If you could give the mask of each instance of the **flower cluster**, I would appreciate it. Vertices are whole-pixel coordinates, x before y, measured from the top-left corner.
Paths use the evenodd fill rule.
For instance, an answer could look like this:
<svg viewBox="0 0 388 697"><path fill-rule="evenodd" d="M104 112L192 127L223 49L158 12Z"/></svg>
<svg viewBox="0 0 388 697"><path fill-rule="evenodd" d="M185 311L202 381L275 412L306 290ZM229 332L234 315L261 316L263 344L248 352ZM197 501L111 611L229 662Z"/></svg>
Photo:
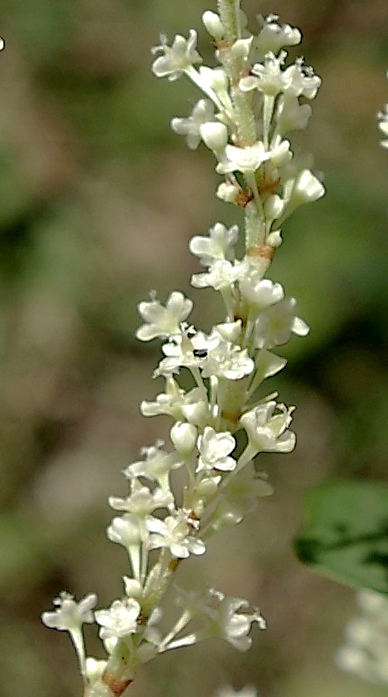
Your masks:
<svg viewBox="0 0 388 697"><path fill-rule="evenodd" d="M383 137L381 141L381 146L386 149L388 148L388 103L386 103L381 111L379 111L377 115L378 121L378 126L381 133ZM387 76L388 78L388 71Z"/></svg>
<svg viewBox="0 0 388 697"><path fill-rule="evenodd" d="M198 69L193 66L203 61L196 50L196 33L191 31L188 39L178 35L170 48L163 35L160 45L153 50L163 53L154 61L153 70L156 76L174 80L184 73L201 89L205 96L196 103L189 117L174 118L171 123L173 130L186 137L189 147L195 149L201 141L214 153L217 161L216 172L225 175L225 181L218 186L217 194L221 199L254 212L258 208L262 217L260 229L253 235L247 229L248 245L261 244L275 248L281 243L280 227L288 216L301 204L319 199L324 193L323 185L308 167L308 158L304 156L294 157L288 134L306 128L312 110L309 102L315 97L321 83L320 79L301 58L288 65L286 47L297 45L301 40L301 31L286 24L280 24L277 15L258 16L259 30L256 35L249 32L245 15L241 12L235 40L230 44L227 28L218 14L207 10L202 17L205 27L217 45L216 56L219 64L212 69L201 65ZM229 266L219 264L208 282L220 284L228 276Z"/></svg>
<svg viewBox="0 0 388 697"><path fill-rule="evenodd" d="M388 685L388 601L387 596L364 588L357 595L358 604L361 610L361 616L351 619L346 628L345 638L346 644L337 651L337 662L340 667L369 681Z"/></svg>
<svg viewBox="0 0 388 697"><path fill-rule="evenodd" d="M218 589L197 593L175 590L180 613L170 628L164 629L163 600L181 560L205 554L207 540L225 526L239 524L260 498L273 492L265 476L256 469L255 458L262 452L290 453L295 445L295 433L290 429L293 409L278 401L276 392L264 390L264 382L281 371L287 363L277 350L294 336L305 336L310 329L298 315L296 299L286 295L283 286L264 277L276 249L281 243L281 224L298 205L321 198L325 189L308 167L306 157L295 157L287 136L293 130L305 128L311 112L310 102L319 88L320 80L300 59L288 65L286 47L300 43L300 30L279 23L278 16L260 17L257 35L249 33L243 12L230 12L231 0L220 0L220 14L206 11L202 19L216 46L217 67L204 67L196 46L197 34L191 29L188 40L178 34L170 45L164 35L154 51L153 73L173 81L186 74L204 93L189 117L172 119L172 129L186 137L190 149L202 142L216 155L216 172L225 176L217 191L219 197L245 210L245 251L238 257L240 229L217 222L206 235L195 235L188 246L204 269L192 277L193 288L211 288L220 294L225 310L222 321L205 332L188 321L194 304L179 291L172 291L164 305L154 291L138 308L142 323L136 334L141 341L162 340L162 356L153 376L164 380L163 390L152 400L140 403L143 416L167 415L172 421L169 445L160 440L142 449L139 458L122 471L129 487L126 497L110 496L109 506L117 513L107 528L107 537L127 550L130 574L124 577L124 595L93 615L108 656L104 662L84 655L81 624L91 621L95 597L90 595L77 605L71 596L63 594L54 613L43 613L43 620L48 626L69 631L77 648L88 697L121 695L139 666L164 651L190 645L210 637L222 638L241 651L250 648L252 624L265 629L264 617L244 599L224 596Z"/></svg>

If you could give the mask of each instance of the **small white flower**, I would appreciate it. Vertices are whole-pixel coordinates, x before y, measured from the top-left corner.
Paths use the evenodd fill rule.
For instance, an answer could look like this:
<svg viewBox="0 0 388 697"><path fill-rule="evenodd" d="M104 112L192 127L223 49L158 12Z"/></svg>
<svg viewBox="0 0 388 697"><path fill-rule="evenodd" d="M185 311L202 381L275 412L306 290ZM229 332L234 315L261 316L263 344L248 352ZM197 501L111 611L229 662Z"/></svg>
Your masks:
<svg viewBox="0 0 388 697"><path fill-rule="evenodd" d="M299 336L306 336L309 332L309 327L303 320L295 315L296 301L294 297L285 298L269 307L259 314L255 324L255 334L254 338L255 346L259 348L269 348L287 343L293 333Z"/></svg>
<svg viewBox="0 0 388 697"><path fill-rule="evenodd" d="M122 545L128 549L139 546L145 538L144 529L138 516L136 516L132 513L127 513L120 517L113 518L107 529L107 536L111 541Z"/></svg>
<svg viewBox="0 0 388 697"><path fill-rule="evenodd" d="M307 104L299 104L298 98L294 96L283 95L279 98L275 118L279 134L284 135L289 132L295 130L302 130L306 128L312 112L311 106Z"/></svg>
<svg viewBox="0 0 388 697"><path fill-rule="evenodd" d="M148 341L154 338L159 337L165 338L175 334L180 333L180 325L189 315L192 309L193 305L192 301L184 297L180 291L175 291L170 294L165 307L154 297L149 301L143 301L138 306L139 314L146 323L139 328L136 333L137 338L143 341Z"/></svg>
<svg viewBox="0 0 388 697"><path fill-rule="evenodd" d="M109 504L114 510L125 511L133 514L141 519L150 514L156 509L170 506L173 502L173 497L171 493L163 491L158 486L152 491L141 483L136 477L131 480L131 492L129 496L125 498L121 498L112 496L108 499Z"/></svg>
<svg viewBox="0 0 388 697"><path fill-rule="evenodd" d="M185 391L181 388L171 375L166 378L166 392L158 394L154 402L142 401L140 405L140 410L143 416L153 416L163 414L169 415L178 421L181 416L180 406L185 401Z"/></svg>
<svg viewBox="0 0 388 697"><path fill-rule="evenodd" d="M53 603L56 608L54 612L46 612L42 613L42 620L45 625L50 628L54 628L63 631L71 631L80 628L83 623L93 623L93 615L92 610L95 606L97 602L97 597L94 593L86 596L78 603L74 600L74 596L64 591L59 594L60 596L54 599Z"/></svg>
<svg viewBox="0 0 388 697"><path fill-rule="evenodd" d="M190 149L196 149L201 140L201 136L200 129L202 125L213 121L214 117L214 107L211 101L207 99L200 99L194 107L190 116L186 118L176 118L172 119L171 124L172 128L177 134L185 136Z"/></svg>
<svg viewBox="0 0 388 697"><path fill-rule="evenodd" d="M216 432L212 427L207 426L204 431L203 435L199 436L198 441L198 447L200 455L198 462L197 471L208 470L233 471L236 466L236 462L234 458L229 456L231 452L235 449L236 443L234 438L230 432Z"/></svg>
<svg viewBox="0 0 388 697"><path fill-rule="evenodd" d="M254 42L255 49L263 56L270 51L276 54L283 48L287 46L293 46L300 43L302 36L300 30L287 24L279 24L279 16L272 14L264 19L260 14L258 18L262 28Z"/></svg>
<svg viewBox="0 0 388 697"><path fill-rule="evenodd" d="M216 260L211 265L208 272L193 274L191 278L191 283L193 287L198 288L213 287L216 291L229 287L235 283L241 275L241 269L239 264L234 264L226 260Z"/></svg>
<svg viewBox="0 0 388 697"><path fill-rule="evenodd" d="M255 171L265 162L272 159L277 166L284 164L291 158L291 153L289 149L289 142L285 140L277 144L273 149L266 151L262 141L257 141L254 145L245 147L238 147L233 145L227 144L225 148L224 158L219 163L216 168L217 172L223 174L236 171L244 173Z"/></svg>
<svg viewBox="0 0 388 697"><path fill-rule="evenodd" d="M287 407L283 404L277 404L274 399L260 404L241 416L240 421L241 425L245 428L248 436L248 446L242 457L244 461L252 458L257 454L261 452L279 452L284 453L291 452L295 445L296 440L295 435L292 431L287 430L292 420L291 415L295 407Z"/></svg>
<svg viewBox="0 0 388 697"><path fill-rule="evenodd" d="M237 650L244 651L249 649L252 643L252 639L248 636L253 622L257 622L260 629L266 629L266 622L259 612L243 612L249 608L249 604L246 600L239 598L226 597L217 591L213 592L214 606L208 609L208 613L212 623L212 632L214 635L224 639L234 646Z"/></svg>
<svg viewBox="0 0 388 697"><path fill-rule="evenodd" d="M254 369L254 361L249 357L247 349L242 349L237 345L223 339L215 328L211 334L219 337L219 341L216 347L209 352L202 369L202 373L203 377L209 377L213 376L230 380L238 380L247 375L250 375Z"/></svg>
<svg viewBox="0 0 388 697"><path fill-rule="evenodd" d="M292 96L296 97L303 96L308 99L313 99L315 96L321 84L321 78L313 73L313 69L309 66L305 66L302 57L284 71L284 75L287 87L284 90L288 96Z"/></svg>
<svg viewBox="0 0 388 697"><path fill-rule="evenodd" d="M183 464L177 452L168 453L162 449L163 442L158 440L155 445L142 448L140 454L145 455L145 459L131 464L123 470L123 475L129 479L136 478L142 476L159 483L160 489L167 495L170 493L169 480L170 471L176 469Z"/></svg>
<svg viewBox="0 0 388 697"><path fill-rule="evenodd" d="M140 612L140 606L138 602L130 597L123 600L115 600L109 609L103 609L95 612L95 617L96 621L101 627L99 634L102 640L114 638L124 638L131 634L136 633L138 626L137 622Z"/></svg>
<svg viewBox="0 0 388 697"><path fill-rule="evenodd" d="M215 325L214 330L224 339L229 342L238 343L241 336L242 325L241 320L237 320L233 322L226 322Z"/></svg>
<svg viewBox="0 0 388 697"><path fill-rule="evenodd" d="M191 521L189 523L186 513L180 509L176 515L172 516L167 516L164 521L154 518L150 519L148 523L148 528L150 532L149 548L169 548L172 555L178 558L187 558L190 554L201 555L207 551L204 543L199 539L190 535L193 525Z"/></svg>
<svg viewBox="0 0 388 697"><path fill-rule="evenodd" d="M270 158L270 152L266 152L264 145L260 140L253 145L243 148L228 144L225 149L225 158L217 165L216 170L218 173L223 174L230 172L237 171L245 172L254 171L259 168L261 164Z"/></svg>
<svg viewBox="0 0 388 697"><path fill-rule="evenodd" d="M265 57L264 65L259 63L254 65L251 71L251 75L241 79L239 85L241 90L245 91L249 91L253 89L257 89L264 94L273 97L282 92L289 86L292 80L292 76L287 74L282 69L286 53L282 52L279 57L275 56L272 52L268 52Z"/></svg>
<svg viewBox="0 0 388 697"><path fill-rule="evenodd" d="M190 327L189 329L162 346L162 350L166 357L160 363L158 369L154 372L154 376L170 374L174 372L178 372L181 367L194 368L201 368L205 361L209 351L216 347L220 340L218 336L208 336L202 332L197 332Z"/></svg>
<svg viewBox="0 0 388 697"><path fill-rule="evenodd" d="M274 283L268 279L261 279L257 280L253 274L251 277L243 278L240 282L239 286L242 294L252 310L256 313L260 312L268 307L277 303L284 298L284 290L280 283Z"/></svg>
<svg viewBox="0 0 388 697"><path fill-rule="evenodd" d="M191 253L199 258L200 263L204 266L210 266L214 261L232 259L234 256L234 248L238 240L239 232L238 226L234 225L228 229L224 224L217 222L209 231L208 236L195 236L190 240L189 247Z"/></svg>
<svg viewBox="0 0 388 697"><path fill-rule="evenodd" d="M161 44L152 49L153 55L162 51L163 55L156 58L152 66L152 70L157 77L163 77L167 76L170 81L174 81L184 72L194 64L202 62L202 58L196 50L197 38L197 34L195 30L190 30L189 38L187 39L180 35L176 35L171 47L168 46L166 35L160 35Z"/></svg>
<svg viewBox="0 0 388 697"><path fill-rule="evenodd" d="M61 631L68 631L75 648L77 654L82 675L86 675L86 666L84 642L82 631L82 625L85 623L92 623L94 620L92 610L95 606L97 602L97 596L94 594L89 594L77 603L72 595L66 592L61 592L59 597L55 598L53 602L57 609L53 612L44 612L41 617L43 622L47 627L57 629Z"/></svg>
<svg viewBox="0 0 388 697"><path fill-rule="evenodd" d="M287 212L289 215L289 207L293 210L300 205L307 203L316 201L324 195L325 191L324 187L318 178L313 175L309 169L303 169L299 174L295 182L290 199L287 203L288 208Z"/></svg>

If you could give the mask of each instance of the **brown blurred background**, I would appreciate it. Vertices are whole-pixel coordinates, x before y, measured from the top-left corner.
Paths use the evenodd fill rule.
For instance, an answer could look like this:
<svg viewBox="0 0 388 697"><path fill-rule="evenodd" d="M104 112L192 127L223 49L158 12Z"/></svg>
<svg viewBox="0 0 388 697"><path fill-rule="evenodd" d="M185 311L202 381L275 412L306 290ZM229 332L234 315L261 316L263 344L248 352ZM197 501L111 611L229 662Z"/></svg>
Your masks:
<svg viewBox="0 0 388 697"><path fill-rule="evenodd" d="M80 682L68 637L41 627L39 614L62 588L78 595L97 590L101 608L121 593L120 576L128 571L124 551L104 539L110 516L106 495L126 493L120 469L136 458L140 447L168 434L168 420L141 418L138 401L152 398L162 385L150 379L159 347L136 342L136 304L155 288L163 301L171 288L189 292L189 274L199 269L186 250L192 234L204 234L215 221L238 222L238 211L214 199L217 182L211 154L201 148L192 154L168 126L172 116L186 116L199 95L191 85L157 80L150 72L150 47L158 43L159 32L187 34L190 27L200 28L199 47L211 61L208 39L199 22L202 11L215 8L198 0L1 0L0 32L7 44L0 57L0 335L1 369L0 466L1 470L0 561L1 619L0 696L63 697L80 694ZM388 99L387 6L385 0L281 0L246 1L253 31L255 14L277 11L283 20L302 28L305 39L299 52L324 80L308 130L292 140L313 152L317 170L325 172L326 199L296 213L284 230L284 242L271 274L299 299L300 313L313 328L307 340L294 339L287 352L290 362L287 375L276 377L268 390L279 388L281 399L298 405L295 421L299 444L292 456L263 456L262 468L268 472L276 490L241 527L220 535L204 559L187 562L178 581L184 587L215 584L226 592L260 604L270 629L256 634L252 650L244 655L217 641L159 658L142 671L130 691L136 697L210 696L220 684L256 684L262 697L382 697L387 691L342 673L333 663L334 650L341 644L344 623L356 611L352 591L313 575L294 558L291 544L299 523L304 490L320 482L345 477L386 478L387 373L383 358L387 332L387 153L380 148L375 114ZM195 292L194 324L208 330L221 308L210 291ZM92 630L88 633L93 653L100 651Z"/></svg>

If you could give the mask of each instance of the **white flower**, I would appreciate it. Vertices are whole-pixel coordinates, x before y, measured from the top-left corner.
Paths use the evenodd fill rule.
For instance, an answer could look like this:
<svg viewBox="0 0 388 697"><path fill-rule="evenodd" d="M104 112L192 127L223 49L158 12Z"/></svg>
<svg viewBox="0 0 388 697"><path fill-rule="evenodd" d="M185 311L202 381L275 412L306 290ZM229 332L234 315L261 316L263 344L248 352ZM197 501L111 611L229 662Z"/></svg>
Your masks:
<svg viewBox="0 0 388 697"><path fill-rule="evenodd" d="M241 79L239 85L241 90L245 91L249 91L256 88L262 93L273 97L282 92L289 86L292 80L292 76L287 74L282 69L286 53L282 52L278 58L272 52L268 52L265 57L264 65L259 63L254 65L251 71L252 75Z"/></svg>
<svg viewBox="0 0 388 697"><path fill-rule="evenodd" d="M265 379L274 375L280 371L285 367L287 360L272 353L264 349L261 349L258 354L256 361L255 382L257 386Z"/></svg>
<svg viewBox="0 0 388 697"><path fill-rule="evenodd" d="M163 338L180 333L180 323L187 319L192 309L193 305L192 301L184 297L182 293L178 291L174 291L170 295L164 308L154 296L150 301L143 301L138 306L139 314L146 323L139 328L136 333L137 338L143 341L148 341L159 336Z"/></svg>
<svg viewBox="0 0 388 697"><path fill-rule="evenodd" d="M297 97L302 96L309 99L313 99L315 96L321 84L321 78L313 73L313 69L309 66L305 66L301 57L295 63L284 71L284 75L287 85L284 90L288 96L293 96Z"/></svg>
<svg viewBox="0 0 388 697"><path fill-rule="evenodd" d="M140 606L138 602L131 598L126 598L122 600L115 600L109 609L103 609L95 612L96 621L101 627L99 634L102 640L113 638L124 638L131 634L136 633L138 625L137 621L140 613Z"/></svg>
<svg viewBox="0 0 388 697"><path fill-rule="evenodd" d="M195 30L190 30L189 38L187 39L180 35L176 35L170 48L167 43L168 39L164 34L160 36L161 44L152 49L152 54L160 52L164 54L158 57L154 62L152 66L152 70L157 77L163 77L167 76L170 81L176 80L184 72L194 64L202 62L202 58L196 50L197 34Z"/></svg>
<svg viewBox="0 0 388 697"><path fill-rule="evenodd" d="M145 455L145 459L131 464L123 470L124 477L131 479L143 476L151 480L158 482L161 489L167 496L170 491L169 482L169 477L170 471L179 467L183 464L177 452L168 453L162 449L163 441L158 441L155 445L142 448L140 454Z"/></svg>
<svg viewBox="0 0 388 697"><path fill-rule="evenodd" d="M82 631L82 624L87 623L92 623L94 619L92 611L97 602L97 596L94 594L89 594L77 603L72 595L66 592L61 592L59 597L55 598L53 602L57 609L53 612L46 612L42 613L42 621L47 627L69 632L77 654L82 675L86 675L86 667L84 641Z"/></svg>
<svg viewBox="0 0 388 697"><path fill-rule="evenodd" d="M325 191L324 187L317 177L316 177L307 169L303 169L298 175L294 184L291 195L287 204L287 216L300 205L307 203L316 201L324 195Z"/></svg>
<svg viewBox="0 0 388 697"><path fill-rule="evenodd" d="M244 462L252 458L257 454L261 452L279 452L284 453L291 452L295 445L296 440L295 435L292 431L287 430L292 420L291 415L295 407L287 407L283 404L277 404L274 399L260 404L255 407L241 416L240 421L241 425L245 428L248 436L248 445L242 456Z"/></svg>
<svg viewBox="0 0 388 697"><path fill-rule="evenodd" d="M113 518L107 529L107 536L111 541L122 545L128 549L139 546L143 540L144 542L144 529L138 516L136 516L132 513L127 513L120 517Z"/></svg>
<svg viewBox="0 0 388 697"><path fill-rule="evenodd" d="M219 260L224 260L233 258L234 254L234 248L238 240L239 232L238 226L234 225L228 229L224 224L218 222L213 227L209 229L209 236L195 236L190 240L189 247L191 253L199 258L200 263L204 266L211 266L214 261Z"/></svg>
<svg viewBox="0 0 388 697"><path fill-rule="evenodd" d="M154 372L154 376L170 374L178 371L180 367L195 368L202 368L209 351L217 346L220 340L219 336L213 335L209 337L202 332L196 332L194 329L190 328L179 336L175 336L172 340L162 346L162 350L166 357L160 363L158 369Z"/></svg>
<svg viewBox="0 0 388 697"><path fill-rule="evenodd" d="M257 37L254 41L254 47L262 56L271 51L276 54L284 47L296 45L300 43L302 36L300 30L287 24L279 24L279 16L272 14L264 19L261 15L257 16L262 27Z"/></svg>
<svg viewBox="0 0 388 697"><path fill-rule="evenodd" d="M295 130L300 130L305 129L312 112L311 106L307 104L299 104L298 98L294 96L282 95L279 99L275 116L276 121L279 134L284 135L289 132Z"/></svg>
<svg viewBox="0 0 388 697"><path fill-rule="evenodd" d="M260 629L266 629L266 622L259 612L248 613L243 611L249 608L249 604L245 599L225 597L221 592L213 591L214 606L208 609L209 618L211 618L212 630L213 635L217 636L226 640L237 649L243 651L249 649L252 643L252 639L248 636L253 622L257 622Z"/></svg>
<svg viewBox="0 0 388 697"><path fill-rule="evenodd" d="M182 403L181 410L182 416L190 423L197 427L203 428L207 423L209 415L209 405L207 401L205 401L203 393L199 388L194 388L186 394L184 402Z"/></svg>
<svg viewBox="0 0 388 697"><path fill-rule="evenodd" d="M172 119L171 124L172 128L177 134L186 136L187 143L190 149L196 149L201 140L200 127L204 124L213 121L214 115L214 107L211 101L207 99L200 99L194 107L190 116L186 118L176 118Z"/></svg>
<svg viewBox="0 0 388 697"><path fill-rule="evenodd" d="M240 281L239 287L242 294L252 310L257 313L274 304L278 303L284 296L284 290L280 283L274 283L268 279L262 279L256 280L255 276L248 276Z"/></svg>
<svg viewBox="0 0 388 697"><path fill-rule="evenodd" d="M259 314L255 324L255 336L254 338L255 346L259 348L271 348L274 346L284 344L288 342L292 333L301 336L306 336L309 331L308 325L300 318L295 315L296 303L295 298L291 297L289 298L284 298L279 302L275 303Z"/></svg>
<svg viewBox="0 0 388 697"><path fill-rule="evenodd" d="M254 145L245 147L239 147L232 145L226 144L224 158L219 163L216 168L217 172L223 174L236 171L239 171L243 173L255 171L265 162L272 159L277 166L284 164L291 158L291 153L289 149L289 142L285 140L277 144L273 149L266 151L262 141L257 141Z"/></svg>
<svg viewBox="0 0 388 697"><path fill-rule="evenodd" d="M241 336L242 324L240 319L233 322L225 322L215 325L214 330L224 339L230 342L234 343L238 343Z"/></svg>
<svg viewBox="0 0 388 697"><path fill-rule="evenodd" d="M184 510L180 510L175 516L167 516L164 521L159 519L153 518L148 521L148 528L150 532L149 548L169 548L173 556L179 558L186 558L191 554L200 555L206 552L206 548L203 541L189 534L195 524L191 519L189 520Z"/></svg>
<svg viewBox="0 0 388 697"><path fill-rule="evenodd" d="M42 620L45 625L50 628L54 628L63 631L71 631L80 628L83 623L93 623L93 614L91 611L95 606L97 602L97 597L94 593L86 596L78 603L74 600L74 596L64 591L60 595L60 596L54 599L53 603L56 608L54 612L42 612Z"/></svg>
<svg viewBox="0 0 388 697"><path fill-rule="evenodd" d="M191 284L196 288L200 288L211 287L218 291L219 290L230 287L241 275L241 268L239 263L232 263L226 260L219 259L213 262L208 272L193 274L191 278Z"/></svg>
<svg viewBox="0 0 388 697"><path fill-rule="evenodd" d="M122 516L113 518L107 529L107 536L110 541L120 544L127 550L132 568L133 575L138 582L140 582L141 574L141 549L142 545L147 545L148 541L148 532L146 524L146 518L141 517L132 513L127 513Z"/></svg>
<svg viewBox="0 0 388 697"><path fill-rule="evenodd" d="M234 470L236 466L236 462L233 457L229 457L230 453L235 449L236 443L234 438L230 432L216 432L212 427L207 426L204 431L203 435L199 436L198 441L198 447L200 455L198 462L197 471L214 469L224 471L230 471Z"/></svg>
<svg viewBox="0 0 388 697"><path fill-rule="evenodd" d="M247 349L242 349L237 345L223 339L215 327L212 333L215 336L219 335L219 341L215 348L209 351L206 359L203 364L202 373L203 377L209 377L213 376L230 380L238 380L247 375L251 374L254 369L254 361L249 357Z"/></svg>
<svg viewBox="0 0 388 697"><path fill-rule="evenodd" d="M143 518L147 515L151 514L155 509L170 506L173 502L173 497L171 493L163 491L159 486L152 491L141 483L136 477L131 480L131 492L129 496L125 498L121 498L112 496L108 499L109 504L113 509L133 513L136 517Z"/></svg>

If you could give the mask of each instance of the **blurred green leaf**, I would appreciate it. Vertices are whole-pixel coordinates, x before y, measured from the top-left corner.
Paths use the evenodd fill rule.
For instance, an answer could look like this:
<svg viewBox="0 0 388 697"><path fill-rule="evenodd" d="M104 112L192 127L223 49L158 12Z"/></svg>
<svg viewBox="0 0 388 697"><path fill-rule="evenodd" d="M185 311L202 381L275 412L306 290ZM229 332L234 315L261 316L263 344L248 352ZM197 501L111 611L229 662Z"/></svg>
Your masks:
<svg viewBox="0 0 388 697"><path fill-rule="evenodd" d="M352 481L335 483L317 487L308 492L305 501L302 527L295 544L296 551L300 560L310 565L317 572L350 586L370 588L388 594L388 485L381 483Z"/></svg>

